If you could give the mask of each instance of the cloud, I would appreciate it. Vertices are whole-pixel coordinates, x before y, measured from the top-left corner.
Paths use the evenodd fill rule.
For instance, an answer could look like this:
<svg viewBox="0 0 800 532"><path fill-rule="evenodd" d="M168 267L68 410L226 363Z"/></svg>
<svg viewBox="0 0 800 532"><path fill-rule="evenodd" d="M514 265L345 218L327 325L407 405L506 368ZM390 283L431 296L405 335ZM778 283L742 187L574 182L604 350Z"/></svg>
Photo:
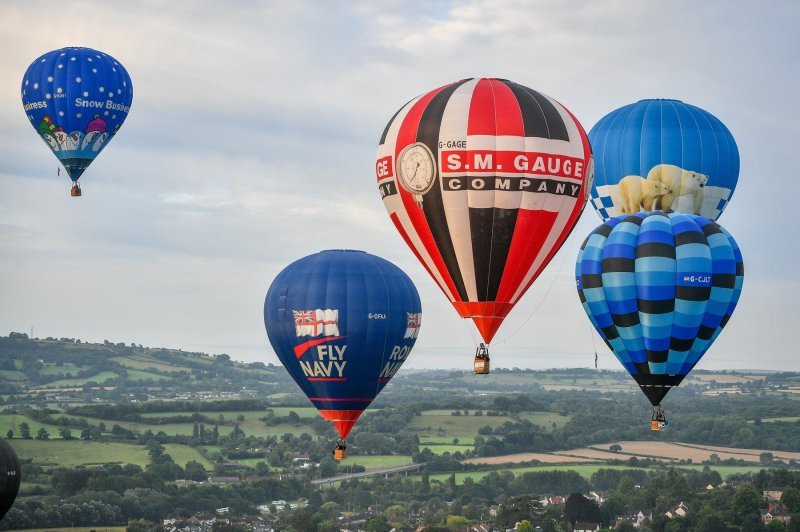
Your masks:
<svg viewBox="0 0 800 532"><path fill-rule="evenodd" d="M794 229L793 175L799 76L793 67L800 43L794 27L800 8L792 1L772 2L769 9L720 1L652 4L614 0L572 2L505 0L446 1L274 2L106 3L80 0L59 6L56 17L49 2L31 0L4 4L0 41L7 53L0 59L0 269L4 302L0 306L0 330L27 330L32 323L42 335L103 339L229 352L232 356L275 359L266 345L260 308L269 282L289 262L325 248L361 248L391 260L409 273L422 294L425 324L409 366L467 367L476 338L467 321L460 319L396 233L379 199L374 173L374 157L379 135L395 111L416 95L466 76L501 76L538 89L562 102L589 128L610 110L645 97L675 97L710 110L727 124L738 141L743 161L739 187L722 221L743 247L748 277L740 309L709 355L749 368L756 352L768 367L797 368L785 346L793 344L790 325L800 318L791 298L798 254ZM56 160L36 136L20 108L19 85L24 70L40 54L67 45L84 45L108 51L125 65L135 82L131 114L116 138L84 175L84 198L70 199L65 178L56 176ZM555 258L498 332L498 365L538 366L558 355L581 366L596 343L578 301L571 272L578 244L600 219L587 209L566 249Z"/></svg>

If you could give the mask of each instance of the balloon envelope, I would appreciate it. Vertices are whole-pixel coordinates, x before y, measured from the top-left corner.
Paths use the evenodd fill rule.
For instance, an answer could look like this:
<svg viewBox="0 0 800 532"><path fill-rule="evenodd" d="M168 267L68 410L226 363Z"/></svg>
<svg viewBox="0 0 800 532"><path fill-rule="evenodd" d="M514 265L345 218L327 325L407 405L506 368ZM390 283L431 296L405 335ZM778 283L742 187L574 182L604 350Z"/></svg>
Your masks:
<svg viewBox="0 0 800 532"><path fill-rule="evenodd" d="M654 406L658 404L672 386L677 386L701 358L727 323L740 297L743 281L743 264L740 250L732 236L718 224L698 216L678 213L647 212L613 218L596 228L583 243L576 262L577 289L583 306L593 325Z"/></svg>
<svg viewBox="0 0 800 532"><path fill-rule="evenodd" d="M71 179L76 182L85 170L115 135L128 115L132 101L133 91L131 79L122 64L108 54L88 48L76 47L67 47L44 54L31 64L24 75L21 88L23 107L33 127L64 166Z"/></svg>
<svg viewBox="0 0 800 532"><path fill-rule="evenodd" d="M643 211L670 210L695 214L714 220L718 218L729 202L737 183L739 171L739 153L733 136L723 123L713 115L699 108L677 100L659 99L648 99L624 106L603 117L589 132L595 163L594 183L591 190L591 203L604 221L615 216Z"/></svg>
<svg viewBox="0 0 800 532"><path fill-rule="evenodd" d="M436 89L411 100L392 117L381 137L377 153L376 169L379 192L399 233L463 318L472 318L485 341L489 343L506 316L565 241L585 205L592 171L590 144L581 125L562 104L534 90L503 79L466 79Z"/></svg>
<svg viewBox="0 0 800 532"><path fill-rule="evenodd" d="M354 423L399 369L416 341L421 321L421 306L417 290L406 274L393 264L379 257L361 251L331 250L310 255L291 264L278 275L268 290L264 306L264 320L270 342L283 365L325 419L332 421L344 439Z"/></svg>
<svg viewBox="0 0 800 532"><path fill-rule="evenodd" d="M11 507L17 495L20 486L21 476L20 465L16 454L10 444L4 440L0 439L0 521Z"/></svg>

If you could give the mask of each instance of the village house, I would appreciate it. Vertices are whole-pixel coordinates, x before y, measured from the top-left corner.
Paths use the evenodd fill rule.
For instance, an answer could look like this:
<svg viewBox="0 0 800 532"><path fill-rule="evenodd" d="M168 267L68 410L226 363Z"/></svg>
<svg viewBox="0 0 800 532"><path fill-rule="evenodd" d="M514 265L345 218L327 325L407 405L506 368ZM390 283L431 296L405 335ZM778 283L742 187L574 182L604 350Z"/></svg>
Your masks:
<svg viewBox="0 0 800 532"><path fill-rule="evenodd" d="M768 510L761 510L761 519L764 524L769 524L772 520L777 520L783 523L784 525L790 522L791 518L788 512L779 504L770 504Z"/></svg>
<svg viewBox="0 0 800 532"><path fill-rule="evenodd" d="M762 495L765 500L778 502L782 499L783 491L775 490L764 490Z"/></svg>
<svg viewBox="0 0 800 532"><path fill-rule="evenodd" d="M652 511L646 510L641 510L637 512L626 516L620 517L615 520L614 527L615 528L625 521L631 524L636 528L639 528L645 520L652 520Z"/></svg>
<svg viewBox="0 0 800 532"><path fill-rule="evenodd" d="M592 491L587 495L585 495L586 498L591 500L595 502L600 506L602 505L604 501L608 498L608 491L598 490L596 491Z"/></svg>
<svg viewBox="0 0 800 532"><path fill-rule="evenodd" d="M669 509L665 514L668 519L672 519L676 517L681 517L681 518L685 517L688 511L688 507L681 501L678 505Z"/></svg>
<svg viewBox="0 0 800 532"><path fill-rule="evenodd" d="M497 516L499 509L499 505L498 505L495 504L490 506L489 511L490 516L495 517Z"/></svg>
<svg viewBox="0 0 800 532"><path fill-rule="evenodd" d="M580 522L576 522L573 528L573 532L595 532L600 529L600 525L598 523Z"/></svg>

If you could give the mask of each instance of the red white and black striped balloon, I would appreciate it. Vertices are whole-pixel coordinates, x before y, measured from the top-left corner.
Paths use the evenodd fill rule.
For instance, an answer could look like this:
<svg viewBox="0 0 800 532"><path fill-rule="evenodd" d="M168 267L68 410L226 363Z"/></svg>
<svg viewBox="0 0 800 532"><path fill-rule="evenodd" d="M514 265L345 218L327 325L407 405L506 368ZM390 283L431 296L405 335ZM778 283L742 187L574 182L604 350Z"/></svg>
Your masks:
<svg viewBox="0 0 800 532"><path fill-rule="evenodd" d="M381 137L376 164L378 186L385 205L397 230L463 318L472 318L485 341L490 342L503 320L565 241L581 213L591 187L592 165L591 149L584 129L570 112L554 99L506 79L466 79L436 89L411 100L392 117Z"/></svg>

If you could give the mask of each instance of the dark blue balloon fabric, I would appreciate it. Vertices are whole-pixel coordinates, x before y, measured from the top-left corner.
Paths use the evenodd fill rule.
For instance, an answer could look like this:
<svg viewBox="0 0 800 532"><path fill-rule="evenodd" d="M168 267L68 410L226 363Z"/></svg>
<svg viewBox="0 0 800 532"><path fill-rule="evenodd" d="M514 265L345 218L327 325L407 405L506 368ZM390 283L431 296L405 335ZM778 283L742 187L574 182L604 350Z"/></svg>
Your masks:
<svg viewBox="0 0 800 532"><path fill-rule="evenodd" d="M602 219L607 220L614 216L642 211L671 210L700 215L713 220L717 219L730 201L738 180L739 170L739 154L735 140L725 125L713 115L704 110L677 100L661 99L648 99L624 106L603 117L588 134L594 157L594 182L591 192L591 202Z"/></svg>
<svg viewBox="0 0 800 532"><path fill-rule="evenodd" d="M743 279L742 255L733 237L719 225L702 217L681 213L645 212L613 218L596 228L583 243L576 262L577 289L583 306L592 323L627 371L631 374L654 405L658 404L671 387L679 384L701 358L720 333L732 314L741 294Z"/></svg>
<svg viewBox="0 0 800 532"><path fill-rule="evenodd" d="M325 418L333 421L344 438L360 414L373 400L405 361L417 338L421 319L421 304L416 288L404 272L388 261L362 251L330 250L305 257L286 267L276 278L268 290L264 306L264 320L269 339L282 364Z"/></svg>
<svg viewBox="0 0 800 532"><path fill-rule="evenodd" d="M88 48L68 47L47 53L35 60L26 71L21 86L23 106L31 124L62 163L73 181L77 181L88 166L112 139L128 115L132 103L133 89L130 77L122 64L108 54Z"/></svg>

